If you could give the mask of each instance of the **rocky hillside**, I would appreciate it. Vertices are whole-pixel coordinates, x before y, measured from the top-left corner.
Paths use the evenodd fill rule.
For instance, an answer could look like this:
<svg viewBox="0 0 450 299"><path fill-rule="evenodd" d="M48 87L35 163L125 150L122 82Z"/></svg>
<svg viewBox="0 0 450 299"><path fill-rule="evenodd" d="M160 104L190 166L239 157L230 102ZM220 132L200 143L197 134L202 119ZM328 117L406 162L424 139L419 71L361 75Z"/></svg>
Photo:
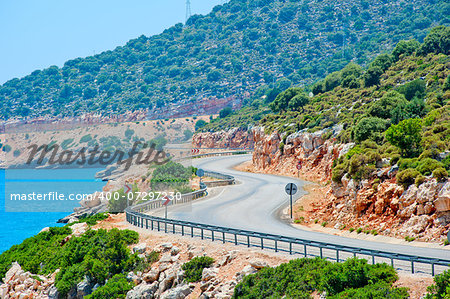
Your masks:
<svg viewBox="0 0 450 299"><path fill-rule="evenodd" d="M302 88L291 88L279 94L269 105L272 112L259 121L246 138L254 142L253 168L257 171L293 175L297 173L296 165L300 162L304 178L325 183L322 199L316 203L312 213L301 213L300 221L320 223L338 228L356 230L388 235L412 240L416 238L428 241L444 242L446 233L450 227L450 202L448 173L450 169L450 73L449 43L450 29L446 27L439 27L432 30L421 45L415 41L403 41L398 44L391 54L380 55L364 70L355 64L350 64L310 87L313 93L309 95ZM194 141L201 139L203 144L215 144L213 140L229 140L235 130L216 133L200 133ZM215 126L224 126L225 121L218 119L212 124L204 127L206 131ZM239 111L228 118L239 119Z"/></svg>
<svg viewBox="0 0 450 299"><path fill-rule="evenodd" d="M419 0L412 3L403 0L389 1L367 0L354 2L325 0L315 1L300 1L232 0L223 5L215 7L211 13L205 16L195 15L184 25L178 24L157 35L149 37L144 36L131 40L125 45L97 55L67 61L62 68L55 66L35 71L23 78L10 80L0 87L0 118L4 120L16 117L61 116L76 116L91 112L110 115L149 108L149 116L164 118L175 111L190 114L211 113L227 106L239 107L240 102L251 95L261 86L271 84L282 90L292 85L310 83L328 73L338 70L352 60L364 65L376 54L390 49L398 40L415 38L421 41L430 27L440 24L449 24L449 3L444 0L429 1Z"/></svg>
<svg viewBox="0 0 450 299"><path fill-rule="evenodd" d="M49 265L49 259L41 256L38 260L43 270L39 271L39 267L30 269L31 265L27 255L18 263L7 264L11 259L7 256L15 253L20 255L19 248L13 248L0 256L0 267L7 266L0 274L3 278L0 288L0 298L37 298L41 299L74 298L102 299L107 298L125 298L130 299L153 298L215 298L219 299L248 297L255 298L282 297L289 294L296 298L300 298L298 291L310 298L333 298L333 294L345 295L349 293L369 294L386 292L398 294L397 298L420 298L427 293L427 287L433 283L433 278L420 275L397 274L395 270L387 265L369 266L365 260L353 259L343 263L337 264L321 259L297 259L293 256L250 248L155 232L129 226L124 220L124 215L111 215L94 226L95 222L77 223L72 226L73 234L64 237L64 242L50 245L57 255L64 251L64 247L80 244L79 250L84 251L98 242L104 241L99 235L106 234L105 228L111 236L123 235L128 240L132 239L132 244L125 246L119 241L114 248L108 241L110 255L121 252L120 257L124 262L114 267L106 269L96 258L96 252L76 257L77 266L60 264L60 268L43 273ZM341 280L351 276L348 269L354 272L356 267L364 275L357 285ZM49 235L44 235L55 230L47 228L34 238L35 244L47 245ZM445 284L448 280L444 274L435 280ZM108 255L104 261L105 266L112 262ZM22 249L21 255L34 254ZM343 283L331 283L338 279ZM64 272L70 274L63 277ZM55 237L50 234L50 239Z"/></svg>

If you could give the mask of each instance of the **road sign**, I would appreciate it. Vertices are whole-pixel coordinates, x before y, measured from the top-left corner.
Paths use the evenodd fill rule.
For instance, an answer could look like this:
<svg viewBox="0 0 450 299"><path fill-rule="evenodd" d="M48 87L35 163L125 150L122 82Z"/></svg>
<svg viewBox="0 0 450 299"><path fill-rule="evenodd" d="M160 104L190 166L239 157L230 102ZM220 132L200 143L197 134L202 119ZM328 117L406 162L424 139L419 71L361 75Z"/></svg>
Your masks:
<svg viewBox="0 0 450 299"><path fill-rule="evenodd" d="M197 154L201 151L198 149L192 149L191 152L193 154Z"/></svg>
<svg viewBox="0 0 450 299"><path fill-rule="evenodd" d="M162 199L165 200L163 203L164 206L167 206L171 201L171 199L167 196L166 196Z"/></svg>
<svg viewBox="0 0 450 299"><path fill-rule="evenodd" d="M288 195L290 195L290 214L291 220L293 217L293 206L292 195L296 194L298 189L296 185L292 183L290 183L285 186L285 190Z"/></svg>
<svg viewBox="0 0 450 299"><path fill-rule="evenodd" d="M132 189L132 188L130 184L125 184L124 190L125 194L128 194Z"/></svg>
<svg viewBox="0 0 450 299"><path fill-rule="evenodd" d="M203 177L204 175L205 174L203 169L198 169L196 173L197 176L199 177Z"/></svg>
<svg viewBox="0 0 450 299"><path fill-rule="evenodd" d="M288 195L292 195L296 194L298 189L296 185L292 183L290 183L286 185L285 190Z"/></svg>
<svg viewBox="0 0 450 299"><path fill-rule="evenodd" d="M297 165L297 169L300 170L301 168L301 163L298 163Z"/></svg>

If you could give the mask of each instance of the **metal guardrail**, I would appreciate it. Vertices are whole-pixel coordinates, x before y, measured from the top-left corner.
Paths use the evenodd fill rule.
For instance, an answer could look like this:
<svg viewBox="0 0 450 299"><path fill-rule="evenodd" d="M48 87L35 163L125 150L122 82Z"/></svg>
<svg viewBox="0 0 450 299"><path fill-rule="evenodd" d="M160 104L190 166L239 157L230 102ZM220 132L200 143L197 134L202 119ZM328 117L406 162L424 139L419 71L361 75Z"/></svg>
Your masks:
<svg viewBox="0 0 450 299"><path fill-rule="evenodd" d="M213 187L231 185L235 183L235 179L233 176L229 175L222 174L217 172L208 171L204 171L206 177L218 178L217 179L219 180L211 181L205 181L204 184L208 187Z"/></svg>
<svg viewBox="0 0 450 299"><path fill-rule="evenodd" d="M366 257L371 258L372 264L379 262L385 262L389 263L394 267L404 270L409 268L411 273L415 273L417 268L420 268L422 272L431 270L432 276L446 269L450 266L450 259L437 259L412 255L395 253L386 251L382 251L315 241L278 235L211 225L180 220L168 219L147 215L142 213L162 207L162 201L156 202L149 202L130 207L125 210L127 222L138 227L154 230L168 232L185 236L198 237L202 239L209 239L213 241L220 241L224 243L232 243L236 245L244 245L248 247L256 247L262 249L270 249L276 252L285 252L291 254L303 255L305 257L321 257L339 262L351 257ZM177 204L189 202L206 194L207 192L206 185L204 189L188 194L182 195L182 200L173 202L173 204ZM225 175L213 172L204 172L206 173L223 176L224 180L235 180L232 176Z"/></svg>

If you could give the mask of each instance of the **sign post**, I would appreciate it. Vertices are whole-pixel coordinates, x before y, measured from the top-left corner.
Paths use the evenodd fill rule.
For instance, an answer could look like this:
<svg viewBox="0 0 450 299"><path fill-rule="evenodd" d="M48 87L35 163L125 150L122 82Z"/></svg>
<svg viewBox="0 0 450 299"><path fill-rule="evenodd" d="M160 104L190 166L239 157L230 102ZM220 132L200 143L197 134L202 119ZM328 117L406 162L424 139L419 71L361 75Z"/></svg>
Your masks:
<svg viewBox="0 0 450 299"><path fill-rule="evenodd" d="M203 169L198 169L196 173L196 174L200 179L200 185L202 182L202 176L203 178L205 174Z"/></svg>
<svg viewBox="0 0 450 299"><path fill-rule="evenodd" d="M132 188L131 184L125 184L124 191L126 198L126 204L127 202L126 206L128 209L129 205L129 199L128 194L131 192Z"/></svg>
<svg viewBox="0 0 450 299"><path fill-rule="evenodd" d="M293 217L293 206L292 195L296 194L298 189L296 185L294 183L290 183L285 186L285 190L288 195L290 195L290 214L291 220Z"/></svg>
<svg viewBox="0 0 450 299"><path fill-rule="evenodd" d="M297 165L298 175L298 177L300 177L301 163L301 161L299 161Z"/></svg>
<svg viewBox="0 0 450 299"><path fill-rule="evenodd" d="M171 199L167 196L166 196L163 198L164 202L162 203L165 207L165 218L167 221L168 215L168 206L171 201ZM167 234L167 222L165 222L165 231Z"/></svg>

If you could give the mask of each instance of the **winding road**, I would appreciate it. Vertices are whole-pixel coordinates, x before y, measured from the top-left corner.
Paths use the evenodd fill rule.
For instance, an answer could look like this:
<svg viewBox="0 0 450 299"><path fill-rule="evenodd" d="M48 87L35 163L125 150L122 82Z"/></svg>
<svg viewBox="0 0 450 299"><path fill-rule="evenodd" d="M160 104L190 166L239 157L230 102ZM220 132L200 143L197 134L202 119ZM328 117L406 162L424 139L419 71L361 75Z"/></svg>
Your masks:
<svg viewBox="0 0 450 299"><path fill-rule="evenodd" d="M435 258L450 259L450 250L423 247L411 246L349 238L312 231L303 230L292 226L288 223L280 219L282 209L286 207L289 199L284 190L285 185L290 182L296 183L299 187L299 191L296 195L297 199L306 193L302 187L309 182L286 177L263 174L250 173L237 171L233 167L251 159L251 155L203 158L193 160L193 164L197 167L234 176L238 182L238 184L223 188L216 194L211 194L208 199L197 201L187 205L169 207L169 218L228 227L232 228L249 230L311 240L349 246L378 250Z"/></svg>

